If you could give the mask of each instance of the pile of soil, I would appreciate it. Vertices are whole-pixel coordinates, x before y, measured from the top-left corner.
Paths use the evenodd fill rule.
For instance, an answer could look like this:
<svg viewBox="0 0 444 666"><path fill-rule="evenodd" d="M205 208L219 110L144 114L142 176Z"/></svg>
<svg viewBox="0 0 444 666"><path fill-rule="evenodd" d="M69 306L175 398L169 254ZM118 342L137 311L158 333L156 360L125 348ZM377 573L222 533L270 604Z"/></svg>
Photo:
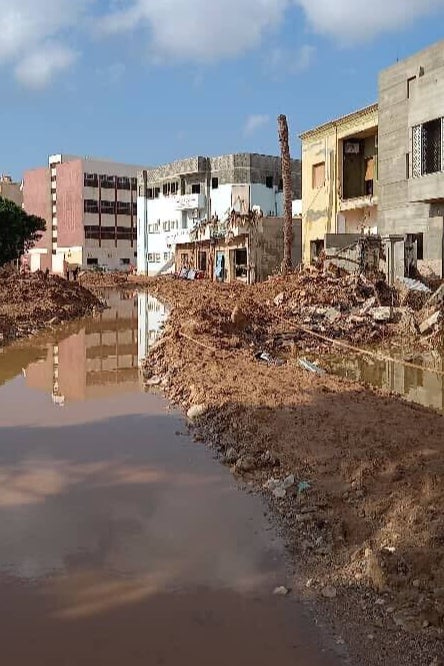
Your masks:
<svg viewBox="0 0 444 666"><path fill-rule="evenodd" d="M128 274L123 272L86 271L79 275L79 282L85 287L93 291L108 288L124 288L128 283Z"/></svg>
<svg viewBox="0 0 444 666"><path fill-rule="evenodd" d="M88 290L76 282L70 282L58 276L46 276L41 272L29 274L20 274L16 271L4 270L0 274L0 345L18 338L32 334L49 325L56 325L66 321L92 314L103 309L103 302Z"/></svg>
<svg viewBox="0 0 444 666"><path fill-rule="evenodd" d="M280 331L280 308L272 300L284 291L284 303L314 302L316 297L307 278L294 277L289 285L280 278L254 288L161 278L148 281L150 292L173 307L162 338L152 349L144 367L148 384L161 384L170 398L188 412L198 439L211 444L232 471L263 492L282 520L299 573L305 575L305 591L336 618L342 634L359 656L359 664L439 664L444 630L444 461L443 457L444 423L442 416L391 395L334 377L307 373L291 357L284 365L257 359L262 343ZM346 308L369 295L359 284L344 295L341 282L333 282L330 303ZM302 278L304 295L295 286Z"/></svg>

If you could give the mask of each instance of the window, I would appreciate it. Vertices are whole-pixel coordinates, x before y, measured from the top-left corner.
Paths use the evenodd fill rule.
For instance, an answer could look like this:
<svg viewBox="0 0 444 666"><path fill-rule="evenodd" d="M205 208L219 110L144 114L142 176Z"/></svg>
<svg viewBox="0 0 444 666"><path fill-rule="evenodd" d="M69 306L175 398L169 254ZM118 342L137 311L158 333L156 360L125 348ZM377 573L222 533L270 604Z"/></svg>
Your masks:
<svg viewBox="0 0 444 666"><path fill-rule="evenodd" d="M101 200L100 205L100 212L104 214L114 214L115 212L115 202L113 201Z"/></svg>
<svg viewBox="0 0 444 666"><path fill-rule="evenodd" d="M117 214L122 215L130 215L131 211L131 203L127 202L117 201Z"/></svg>
<svg viewBox="0 0 444 666"><path fill-rule="evenodd" d="M132 205L132 213L135 217L137 214L137 202L133 202Z"/></svg>
<svg viewBox="0 0 444 666"><path fill-rule="evenodd" d="M167 232L170 231L170 222L168 221L164 221L163 224L163 231Z"/></svg>
<svg viewBox="0 0 444 666"><path fill-rule="evenodd" d="M178 191L178 186L179 188L178 182L174 182L172 183L171 184L171 193L172 195L176 195Z"/></svg>
<svg viewBox="0 0 444 666"><path fill-rule="evenodd" d="M123 265L129 265L130 263L130 259L128 258L121 258L120 260L120 264Z"/></svg>
<svg viewBox="0 0 444 666"><path fill-rule="evenodd" d="M416 76L407 79L407 98L409 99L413 96L415 88L416 80Z"/></svg>
<svg viewBox="0 0 444 666"><path fill-rule="evenodd" d="M104 175L100 175L100 184L102 188L109 189L113 189L115 186L115 177L113 176Z"/></svg>
<svg viewBox="0 0 444 666"><path fill-rule="evenodd" d="M164 252L163 257L165 262L169 260L171 255L171 253L169 252Z"/></svg>
<svg viewBox="0 0 444 666"><path fill-rule="evenodd" d="M281 192L283 191L283 180L284 179L280 178L278 187L278 191Z"/></svg>
<svg viewBox="0 0 444 666"><path fill-rule="evenodd" d="M218 189L219 185L219 179L217 177L213 177L212 180L211 185L212 189Z"/></svg>
<svg viewBox="0 0 444 666"><path fill-rule="evenodd" d="M127 177L117 177L117 188L123 190L129 190L130 188L130 179Z"/></svg>
<svg viewBox="0 0 444 666"><path fill-rule="evenodd" d="M87 187L92 187L97 188L98 186L98 174L86 173L84 175L84 186Z"/></svg>
<svg viewBox="0 0 444 666"><path fill-rule="evenodd" d="M153 190L153 198L159 198L160 194L160 187L155 187Z"/></svg>
<svg viewBox="0 0 444 666"><path fill-rule="evenodd" d="M406 153L405 157L406 169L406 178L408 179L410 176L410 153Z"/></svg>
<svg viewBox="0 0 444 666"><path fill-rule="evenodd" d="M273 187L273 176L267 176L265 180L266 187L270 189L274 188Z"/></svg>
<svg viewBox="0 0 444 666"><path fill-rule="evenodd" d="M192 183L192 188L191 190L193 194L200 194L201 190L201 186L200 183L194 183L193 185Z"/></svg>
<svg viewBox="0 0 444 666"><path fill-rule="evenodd" d="M85 199L84 202L84 212L86 213L90 213L97 214L98 212L98 201L91 199Z"/></svg>
<svg viewBox="0 0 444 666"><path fill-rule="evenodd" d="M87 266L97 266L98 264L98 258L87 258Z"/></svg>
<svg viewBox="0 0 444 666"><path fill-rule="evenodd" d="M312 170L312 188L317 189L323 187L325 183L325 161L317 164L313 165Z"/></svg>
<svg viewBox="0 0 444 666"><path fill-rule="evenodd" d="M422 127L422 174L429 174L441 171L441 165L442 157L441 153L442 149L442 123L441 119L437 119L424 124Z"/></svg>
<svg viewBox="0 0 444 666"><path fill-rule="evenodd" d="M131 189L137 190L137 179L136 177L132 177L130 180L131 185Z"/></svg>
<svg viewBox="0 0 444 666"><path fill-rule="evenodd" d="M170 185L169 183L165 183L163 186L163 196L169 196L170 190Z"/></svg>

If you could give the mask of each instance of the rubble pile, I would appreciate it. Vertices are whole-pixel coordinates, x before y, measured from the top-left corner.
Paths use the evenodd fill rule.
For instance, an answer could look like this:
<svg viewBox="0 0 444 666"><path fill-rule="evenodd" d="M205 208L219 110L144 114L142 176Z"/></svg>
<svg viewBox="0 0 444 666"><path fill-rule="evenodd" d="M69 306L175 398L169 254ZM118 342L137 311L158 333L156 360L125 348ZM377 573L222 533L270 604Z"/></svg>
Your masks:
<svg viewBox="0 0 444 666"><path fill-rule="evenodd" d="M46 276L41 272L29 274L20 274L15 271L3 271L0 275L0 344L34 333L48 325L54 325L91 314L104 308L103 302L89 291L76 282L69 282L62 278L55 276Z"/></svg>

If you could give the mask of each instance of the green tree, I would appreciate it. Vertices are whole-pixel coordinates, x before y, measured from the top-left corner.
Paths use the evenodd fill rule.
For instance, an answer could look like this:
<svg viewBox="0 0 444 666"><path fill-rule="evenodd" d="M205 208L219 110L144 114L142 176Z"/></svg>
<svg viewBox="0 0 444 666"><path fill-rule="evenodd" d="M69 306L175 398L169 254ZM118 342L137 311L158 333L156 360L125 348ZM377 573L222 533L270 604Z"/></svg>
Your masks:
<svg viewBox="0 0 444 666"><path fill-rule="evenodd" d="M17 259L31 248L40 238L46 227L45 220L33 215L29 215L20 207L8 200L0 197L0 266Z"/></svg>

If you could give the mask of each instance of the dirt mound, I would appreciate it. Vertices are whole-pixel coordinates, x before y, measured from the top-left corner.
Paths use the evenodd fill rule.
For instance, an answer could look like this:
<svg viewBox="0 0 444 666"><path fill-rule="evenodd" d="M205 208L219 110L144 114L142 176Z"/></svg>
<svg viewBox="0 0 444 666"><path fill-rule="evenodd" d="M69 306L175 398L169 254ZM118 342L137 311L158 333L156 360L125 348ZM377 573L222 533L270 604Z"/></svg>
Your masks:
<svg viewBox="0 0 444 666"><path fill-rule="evenodd" d="M89 291L76 282L69 282L57 276L46 276L40 272L22 275L14 271L3 271L0 275L0 344L32 333L48 325L55 325L59 323L91 314L95 311L103 309L103 302Z"/></svg>
<svg viewBox="0 0 444 666"><path fill-rule="evenodd" d="M90 289L118 288L126 286L128 282L128 273L114 272L111 273L99 271L86 271L79 276L79 283Z"/></svg>
<svg viewBox="0 0 444 666"><path fill-rule="evenodd" d="M283 335L282 312L297 318L305 308L336 309L342 318L356 308L381 308L380 290L360 280L317 276L313 285L307 275L276 279L250 289L241 285L220 285L203 282L189 283L167 278L150 281L149 291L173 307L161 341L155 345L145 365L146 378L157 377L172 400L187 410L194 405L198 417L193 421L197 438L210 443L234 472L263 490L285 526L298 567L308 576L310 589L322 599L324 589L335 589L335 611L346 617L352 641L363 632L362 645L370 634L375 637L374 656L358 663L414 664L432 662L403 649L409 639L417 651L419 644L435 646L444 628L444 464L442 456L444 421L437 413L410 404L381 391L374 391L329 375L318 376L301 370L291 356L283 366L273 362L273 355L257 358L256 353ZM242 312L241 325L236 325L235 309ZM351 595L356 601L350 614Z"/></svg>

